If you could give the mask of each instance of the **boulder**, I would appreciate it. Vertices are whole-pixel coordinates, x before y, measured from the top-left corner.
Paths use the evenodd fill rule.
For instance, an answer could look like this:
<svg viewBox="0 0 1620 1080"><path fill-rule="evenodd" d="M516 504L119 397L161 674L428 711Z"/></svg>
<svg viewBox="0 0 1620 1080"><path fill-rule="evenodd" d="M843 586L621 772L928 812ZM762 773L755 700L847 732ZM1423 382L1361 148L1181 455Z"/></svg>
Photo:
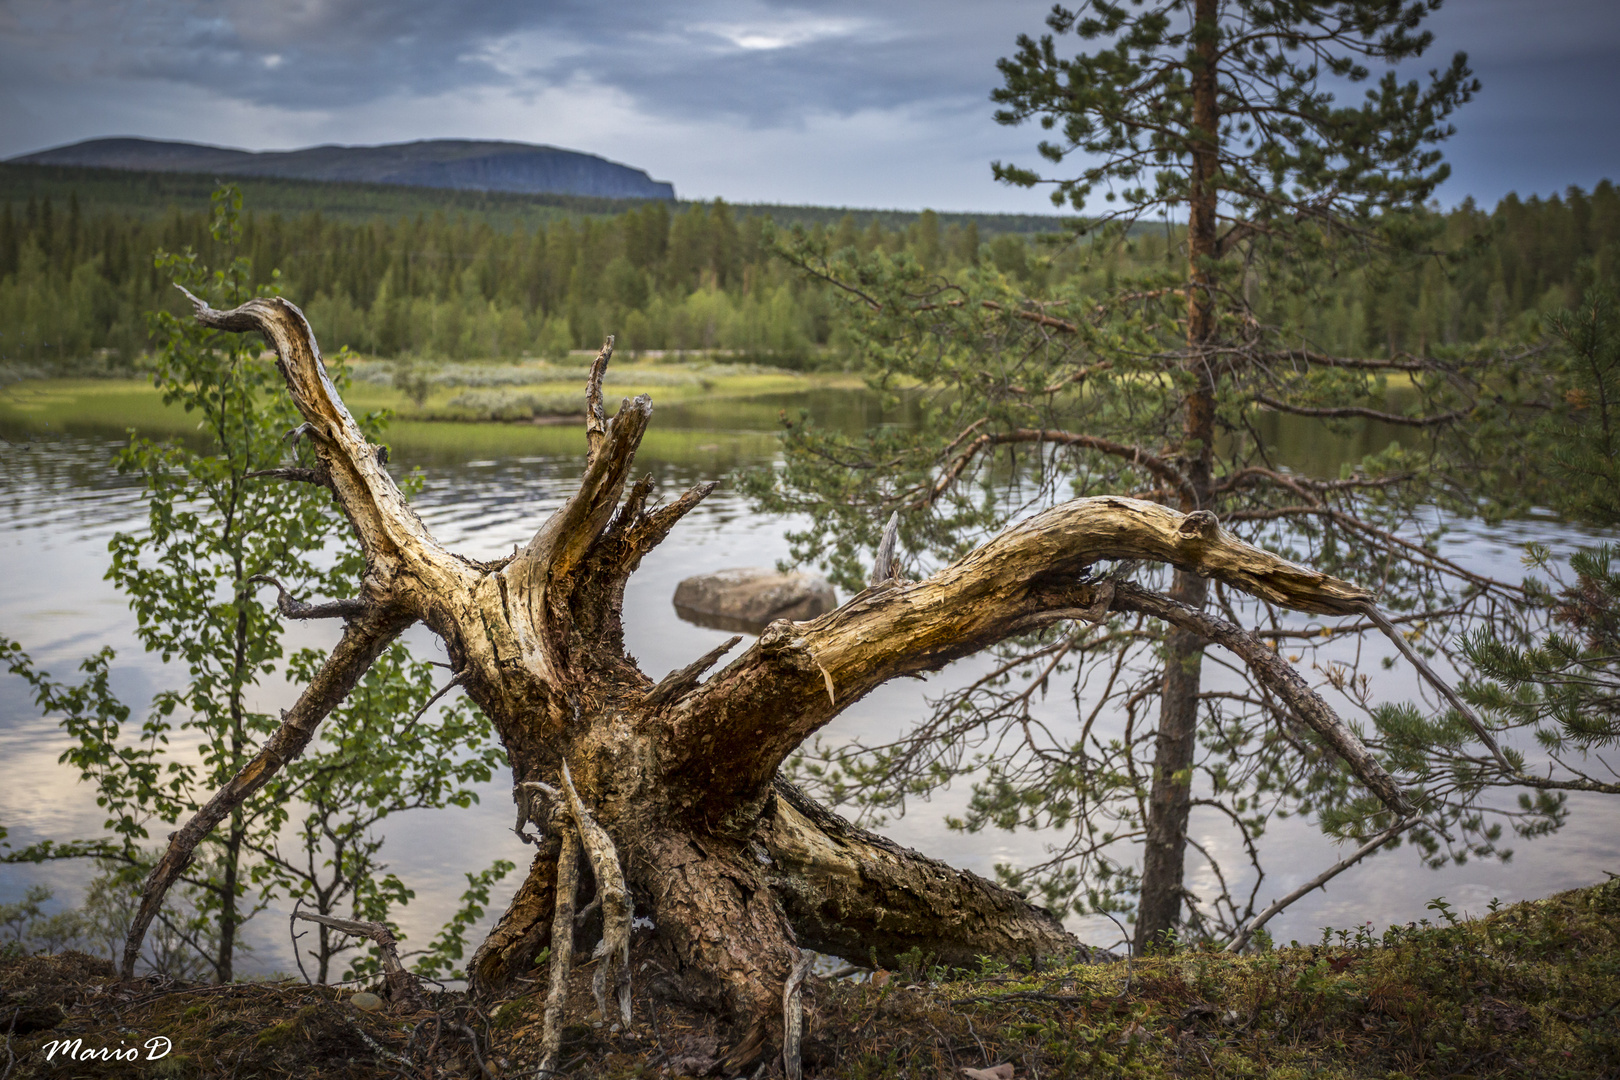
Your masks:
<svg viewBox="0 0 1620 1080"><path fill-rule="evenodd" d="M678 615L686 621L717 629L758 633L777 618L801 621L813 618L837 607L836 595L831 584L819 575L801 572L783 573L761 568L734 568L688 578L680 582L674 594L674 604Z"/></svg>

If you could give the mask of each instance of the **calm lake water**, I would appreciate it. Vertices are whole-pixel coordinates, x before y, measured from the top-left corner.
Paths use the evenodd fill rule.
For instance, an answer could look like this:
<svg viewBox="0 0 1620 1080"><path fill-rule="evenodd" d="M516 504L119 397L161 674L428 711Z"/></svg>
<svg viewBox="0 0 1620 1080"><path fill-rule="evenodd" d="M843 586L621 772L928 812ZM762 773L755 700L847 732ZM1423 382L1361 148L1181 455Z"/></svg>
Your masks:
<svg viewBox="0 0 1620 1080"><path fill-rule="evenodd" d="M175 678L157 658L141 652L125 602L103 579L111 534L145 525L139 491L108 466L120 435L94 429L63 433L0 428L0 628L23 642L42 666L62 678L103 644L115 647L114 687L136 709ZM1517 900L1593 883L1620 866L1620 800L1574 796L1570 824L1550 837L1518 843L1513 860L1425 869L1406 847L1370 859L1280 916L1270 927L1280 940L1314 938L1321 926L1404 922L1425 917L1425 902L1441 894L1469 912L1481 912L1489 899ZM446 544L475 557L491 558L524 541L576 486L584 440L579 429L401 424L392 431L396 470L421 467L427 484L418 502L427 523ZM633 577L626 595L627 646L654 678L689 662L729 635L680 622L670 602L677 581L692 574L729 567L769 565L787 555L784 519L755 514L730 490L722 487L685 520ZM502 856L526 867L529 853L512 835L508 779L499 776L471 809L407 813L385 821L385 860L418 896L397 915L410 941L427 942L456 907L466 874ZM639 464L656 475L666 497L695 482L723 477L739 465L770 462L777 412L802 405L856 429L878 418L859 395L833 393L810 399L772 398L658 411ZM13 843L98 836L102 818L90 791L57 758L67 744L53 721L39 717L21 680L0 675L0 818ZM1040 861L1047 838L1031 832L958 834L943 819L964 809L968 792L960 785L912 807L882 830L906 845L991 877L997 862L1024 865ZM903 679L858 702L823 733L826 738L874 741L901 730L926 713L924 698L975 676L983 662L969 659L921 684ZM1521 545L1533 539L1566 549L1583 538L1565 526L1534 520L1491 529L1459 522L1446 553L1474 568L1516 581ZM1261 842L1268 873L1259 902L1284 894L1343 855L1301 819L1273 822ZM49 883L60 904L76 904L93 870L73 863L0 867L0 903L18 899L30 883ZM284 911L274 905L248 924L245 972L293 970ZM1240 866L1237 839L1219 820L1194 813L1192 832L1201 843ZM1330 458L1377 447L1388 434L1370 429L1349 445L1321 439L1300 439L1301 456ZM331 645L336 629L322 625L294 627L287 644ZM1101 945L1115 944L1119 933L1106 921L1075 923L1076 932ZM292 703L295 687L263 686L257 706L268 710ZM419 656L440 656L436 640L419 627L407 638ZM1380 680L1380 697L1406 696L1411 686L1398 671ZM1207 871L1190 872L1189 888L1208 890ZM491 906L492 919L518 881L513 877ZM1052 723L1062 725L1063 695L1056 693Z"/></svg>

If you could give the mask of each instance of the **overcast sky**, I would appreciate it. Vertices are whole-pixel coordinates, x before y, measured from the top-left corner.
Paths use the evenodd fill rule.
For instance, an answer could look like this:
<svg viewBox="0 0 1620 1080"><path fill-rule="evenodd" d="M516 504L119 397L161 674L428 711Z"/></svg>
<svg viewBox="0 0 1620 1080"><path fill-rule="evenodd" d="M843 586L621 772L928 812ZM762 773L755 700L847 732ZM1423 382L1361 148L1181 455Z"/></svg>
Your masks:
<svg viewBox="0 0 1620 1080"><path fill-rule="evenodd" d="M0 158L104 135L136 135L259 149L287 149L328 142L363 144L441 137L510 139L584 150L645 169L686 198L724 197L732 201L968 210L1049 211L1044 195L1000 186L989 177L991 159L1034 164L1037 128L996 126L987 94L999 81L994 65L1021 32L1039 34L1048 4L1042 0L695 0L691 2L536 0L0 0ZM1620 176L1620 0L1451 0L1434 22L1436 65L1465 49L1485 89L1459 116L1448 154L1456 174L1440 195L1448 205L1470 194L1490 204L1509 190L1546 193Z"/></svg>

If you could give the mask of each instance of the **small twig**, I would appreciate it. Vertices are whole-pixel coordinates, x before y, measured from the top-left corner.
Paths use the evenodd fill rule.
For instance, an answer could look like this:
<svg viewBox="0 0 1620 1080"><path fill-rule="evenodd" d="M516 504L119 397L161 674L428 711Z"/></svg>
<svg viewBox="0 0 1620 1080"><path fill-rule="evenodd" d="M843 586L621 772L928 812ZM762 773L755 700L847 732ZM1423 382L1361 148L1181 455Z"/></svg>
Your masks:
<svg viewBox="0 0 1620 1080"><path fill-rule="evenodd" d="M16 1022L21 1012L20 1004L14 1011L7 1032L5 1046L8 1059L5 1070L0 1073L0 1080L7 1080L15 1064L15 1055L11 1047Z"/></svg>
<svg viewBox="0 0 1620 1080"><path fill-rule="evenodd" d="M968 1027L970 1033L979 1049L983 1061L987 1069L990 1065L991 1059L976 1031L970 1017L964 1015L963 1018Z"/></svg>
<svg viewBox="0 0 1620 1080"><path fill-rule="evenodd" d="M302 898L295 901L295 911L289 918L289 932L297 964L301 975L307 985L312 985L312 981L309 977L302 963L302 954L299 942L303 934L294 932L299 909L301 908Z"/></svg>
<svg viewBox="0 0 1620 1080"><path fill-rule="evenodd" d="M1334 877L1348 869L1402 832L1418 823L1422 818L1410 817L1385 830L1364 844L1349 856L1335 864L1308 882L1260 912L1228 945L1224 951L1234 954L1240 952L1256 932L1262 928L1270 919L1301 898L1324 885Z"/></svg>
<svg viewBox="0 0 1620 1080"><path fill-rule="evenodd" d="M383 1059L396 1063L408 1071L412 1075L418 1075L415 1064L402 1056L387 1049L370 1037L353 1018L340 1010L340 1014L345 1022L353 1029L373 1052Z"/></svg>
<svg viewBox="0 0 1620 1080"><path fill-rule="evenodd" d="M1588 1023L1605 1017L1620 1008L1620 999L1601 1010L1588 1014L1573 1014L1558 1010L1553 1010L1559 1017L1571 1022L1580 1023Z"/></svg>
<svg viewBox="0 0 1620 1080"><path fill-rule="evenodd" d="M610 334L605 340L590 369L587 386L586 425L588 456L593 459L607 429L607 423L603 407L602 388L606 370L612 354L614 339Z"/></svg>
<svg viewBox="0 0 1620 1080"><path fill-rule="evenodd" d="M1088 1004L1096 999L1089 996L1053 994L1034 991L1015 991L1002 995L990 995L959 999L961 1004L986 1004L1032 1002L1063 1004Z"/></svg>
<svg viewBox="0 0 1620 1080"><path fill-rule="evenodd" d="M473 1056L482 1076L488 1077L492 1075L489 1069L485 1064L479 1049L479 1041L476 1033L469 1025L457 1023L454 1027L467 1035L472 1048Z"/></svg>
<svg viewBox="0 0 1620 1080"><path fill-rule="evenodd" d="M466 671L456 671L445 685L436 691L405 724L400 731L400 738L410 732L426 713L430 709L453 688L462 684Z"/></svg>
<svg viewBox="0 0 1620 1080"><path fill-rule="evenodd" d="M272 585L278 589L277 609L286 617L300 620L326 618L350 618L363 614L370 606L361 599L342 599L321 604L310 604L293 598L284 585L277 579L268 575L258 574L247 579L251 583L264 583Z"/></svg>
<svg viewBox="0 0 1620 1080"><path fill-rule="evenodd" d="M952 1076L957 1075L960 1071L960 1066L950 1041L932 1022L925 1019L924 1021L937 1038L949 1057L951 1062Z"/></svg>

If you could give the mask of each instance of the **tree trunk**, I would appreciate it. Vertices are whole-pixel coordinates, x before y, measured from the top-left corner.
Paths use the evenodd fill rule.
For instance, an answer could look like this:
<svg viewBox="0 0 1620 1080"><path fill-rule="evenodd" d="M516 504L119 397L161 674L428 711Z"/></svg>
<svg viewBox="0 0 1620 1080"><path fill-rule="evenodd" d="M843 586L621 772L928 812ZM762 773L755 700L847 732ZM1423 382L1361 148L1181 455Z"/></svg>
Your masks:
<svg viewBox="0 0 1620 1080"><path fill-rule="evenodd" d="M778 766L803 740L869 691L896 676L932 670L1034 626L1107 607L1087 569L1101 559L1154 559L1304 611L1344 615L1363 609L1367 592L1235 541L1209 516L1124 498L1079 499L1017 525L925 582L885 581L812 622L775 622L722 671L699 681L734 641L655 684L623 652L624 585L641 560L714 485L702 485L651 509L652 477L629 484L631 461L652 413L646 396L624 402L611 420L602 410L601 385L612 344L605 345L589 375L585 472L579 489L514 556L485 564L446 551L413 513L335 395L302 312L282 299L256 299L229 313L197 306L206 326L266 334L314 441L319 469L359 539L367 562L357 601L305 608L346 618L345 637L253 762L177 834L150 879L124 956L127 977L149 919L199 840L307 743L315 727L401 628L419 619L442 638L456 678L495 725L512 765L520 831L539 826L535 861L507 911L468 966L474 991L491 994L530 969L557 925L571 925L574 896L556 896L559 861L573 859L575 838L589 857L608 941L628 940L631 908L653 920L652 943L691 997L721 1010L738 1025L729 1063L738 1067L769 1051L781 1039L784 985L806 945L864 962L875 949L882 963L916 948L949 963L971 963L979 955L1040 958L1085 951L1054 916L1005 889L857 829L778 780ZM1301 712L1382 798L1401 801L1392 783L1324 705ZM1119 600L1198 629L1186 605L1125 590ZM1316 700L1302 683L1291 700Z"/></svg>
<svg viewBox="0 0 1620 1080"><path fill-rule="evenodd" d="M1205 642L1198 634L1176 628L1167 633L1160 713L1148 806L1141 892L1135 926L1134 949L1142 955L1165 944L1165 934L1179 923L1184 889L1184 869L1200 700L1201 667ZM1195 609L1203 608L1208 582L1194 574L1176 572L1170 597Z"/></svg>
<svg viewBox="0 0 1620 1080"><path fill-rule="evenodd" d="M1185 402L1182 465L1191 490L1182 492L1182 509L1190 513L1209 508L1215 433L1215 377L1209 351L1216 329L1213 276L1207 263L1217 255L1218 86L1216 66L1217 0L1197 0L1192 24L1196 59L1190 75L1193 111L1188 231L1189 278L1188 297L1187 363L1194 385ZM1143 870L1134 939L1138 954L1154 949L1180 921L1200 694L1203 639L1179 629L1168 634L1146 830ZM1194 573L1176 572L1170 595L1181 603L1200 609L1207 595L1207 582Z"/></svg>

